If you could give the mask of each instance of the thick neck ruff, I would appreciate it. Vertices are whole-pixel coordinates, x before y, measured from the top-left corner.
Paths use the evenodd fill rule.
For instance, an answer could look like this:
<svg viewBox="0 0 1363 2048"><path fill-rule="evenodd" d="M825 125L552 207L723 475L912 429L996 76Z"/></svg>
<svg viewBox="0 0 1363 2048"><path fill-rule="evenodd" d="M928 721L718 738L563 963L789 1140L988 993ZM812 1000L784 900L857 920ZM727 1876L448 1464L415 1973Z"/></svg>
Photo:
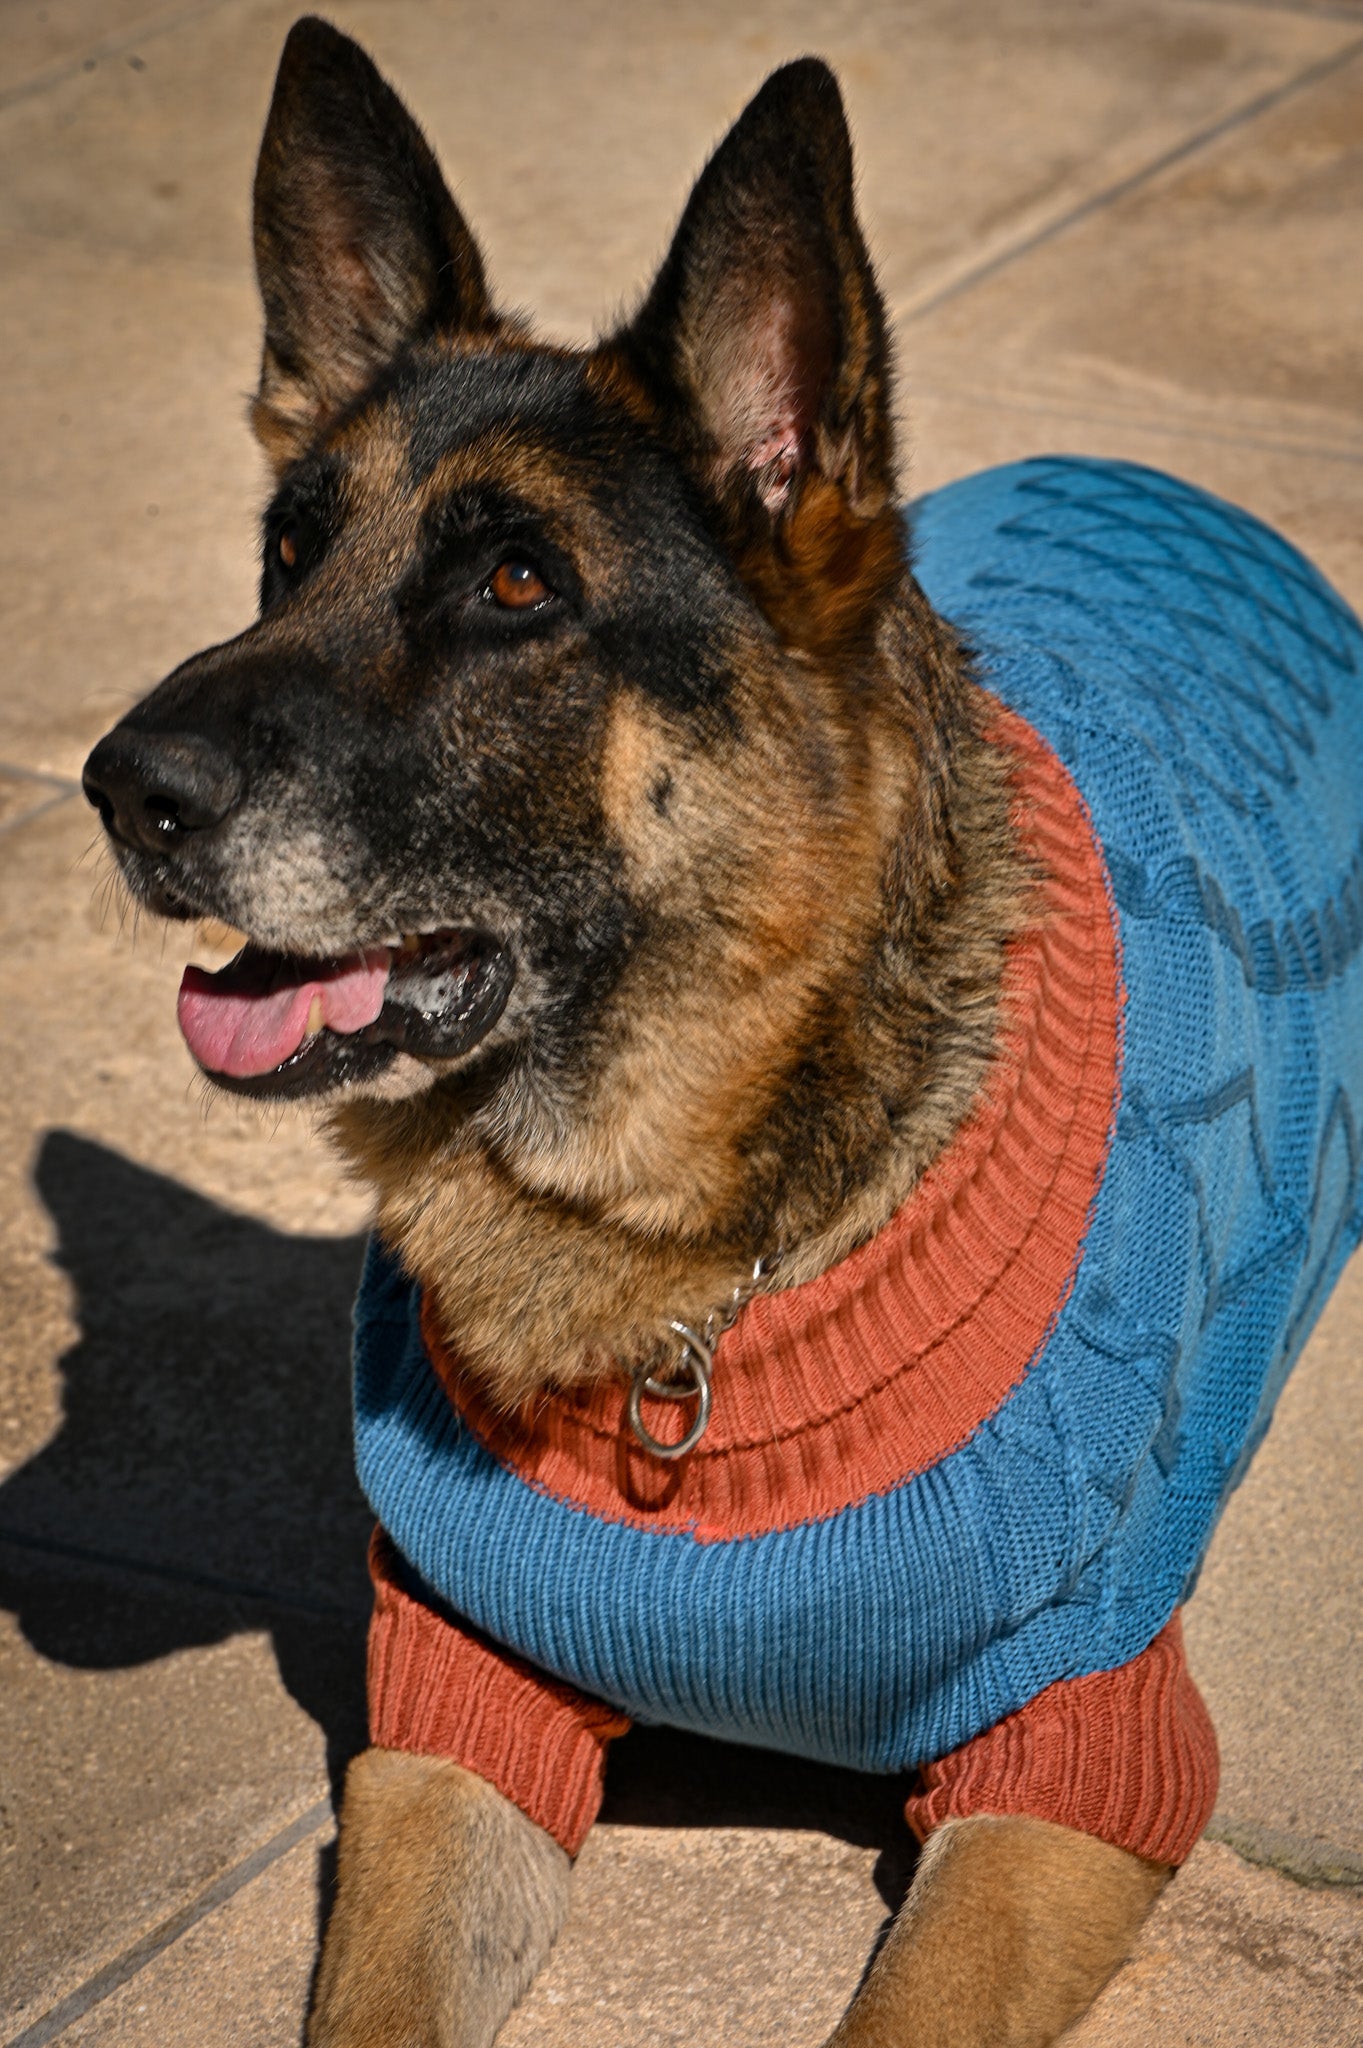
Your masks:
<svg viewBox="0 0 1363 2048"><path fill-rule="evenodd" d="M1120 959L1106 870L1085 804L1057 756L1025 721L1000 706L990 735L1013 756L1014 817L1021 851L1040 874L1038 915L1008 949L996 1051L973 1112L903 1206L872 1240L815 1281L752 1301L717 1345L714 1415L702 1443L677 1465L663 1466L639 1447L626 1421L624 1381L552 1395L511 1419L497 1412L441 1339L429 1312L422 1331L436 1373L461 1418L499 1462L535 1488L603 1519L652 1530L681 1528L703 1541L757 1535L830 1516L914 1477L964 1443L1020 1383L1069 1293L1110 1141L1118 1087L1122 1004Z"/></svg>

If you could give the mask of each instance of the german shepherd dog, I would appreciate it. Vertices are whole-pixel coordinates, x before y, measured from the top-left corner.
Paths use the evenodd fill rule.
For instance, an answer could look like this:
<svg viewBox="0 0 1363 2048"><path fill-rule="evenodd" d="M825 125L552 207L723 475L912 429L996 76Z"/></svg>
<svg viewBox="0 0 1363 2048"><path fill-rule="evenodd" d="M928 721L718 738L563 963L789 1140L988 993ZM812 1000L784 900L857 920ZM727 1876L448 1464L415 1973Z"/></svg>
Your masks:
<svg viewBox="0 0 1363 2048"><path fill-rule="evenodd" d="M166 919L217 919L250 937L223 977L187 976L180 1014L192 1051L219 1088L320 1104L340 1149L376 1190L378 1227L494 1406L638 1368L675 1318L695 1330L750 1281L755 1254L783 1249L767 1289L819 1276L880 1230L962 1124L990 1058L1006 947L1028 920L1034 877L1010 823L1007 770L965 652L907 568L897 502L886 319L854 208L850 144L835 78L810 58L771 76L702 171L657 278L628 324L586 351L540 345L490 298L482 258L421 133L360 48L320 20L304 19L285 46L255 179L255 244L266 331L253 424L278 480L264 523L261 613L247 632L185 663L95 747L85 777L133 896ZM570 1857L491 1784L440 1758L372 1747L350 1766L341 1821L338 1884L308 2029L316 2048L469 2048L490 2042L548 1954L566 1906ZM1162 1866L1046 1820L982 1816L949 1822L929 1840L906 1904L834 2038L839 2048L1047 2043L1084 2009L1121 1960L1170 1873Z"/></svg>

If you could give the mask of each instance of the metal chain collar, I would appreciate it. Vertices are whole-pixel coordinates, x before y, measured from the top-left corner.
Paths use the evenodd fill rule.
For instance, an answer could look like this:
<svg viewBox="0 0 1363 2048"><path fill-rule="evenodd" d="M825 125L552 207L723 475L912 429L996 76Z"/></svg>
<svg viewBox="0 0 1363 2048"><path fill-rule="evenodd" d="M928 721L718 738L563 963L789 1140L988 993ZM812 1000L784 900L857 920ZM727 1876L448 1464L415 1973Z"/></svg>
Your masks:
<svg viewBox="0 0 1363 2048"><path fill-rule="evenodd" d="M713 1353L721 1335L732 1325L783 1255L779 1250L769 1257L758 1257L748 1278L736 1285L725 1309L712 1311L706 1319L703 1335L681 1320L671 1319L667 1327L681 1341L675 1369L684 1376L679 1380L661 1380L654 1376L654 1369L646 1361L634 1369L627 1401L627 1418L638 1441L646 1452L667 1462L679 1459L696 1447L707 1428L712 1408ZM657 1439L642 1420L641 1404L645 1397L674 1402L694 1400L698 1403L696 1415L687 1432L673 1444Z"/></svg>

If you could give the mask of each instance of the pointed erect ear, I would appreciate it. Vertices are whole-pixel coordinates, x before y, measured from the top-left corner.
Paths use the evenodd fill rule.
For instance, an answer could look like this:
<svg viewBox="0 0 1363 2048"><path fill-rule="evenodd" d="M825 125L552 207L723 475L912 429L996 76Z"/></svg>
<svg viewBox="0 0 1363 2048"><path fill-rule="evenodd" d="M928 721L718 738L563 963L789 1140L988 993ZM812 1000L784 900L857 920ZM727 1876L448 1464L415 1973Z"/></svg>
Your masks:
<svg viewBox="0 0 1363 2048"><path fill-rule="evenodd" d="M894 489L888 393L888 349L883 308L855 212L850 142L837 82L823 62L807 57L772 74L701 172L655 285L619 345L664 412L704 485L722 502L754 498L778 519L800 494L802 479L817 475L836 488L852 516L875 517Z"/></svg>
<svg viewBox="0 0 1363 2048"><path fill-rule="evenodd" d="M440 328L490 329L495 325L480 255L419 128L359 46L315 16L296 22L284 47L257 168L254 197L254 241L266 325L261 380L253 411L254 428L276 466L283 467L409 343Z"/></svg>

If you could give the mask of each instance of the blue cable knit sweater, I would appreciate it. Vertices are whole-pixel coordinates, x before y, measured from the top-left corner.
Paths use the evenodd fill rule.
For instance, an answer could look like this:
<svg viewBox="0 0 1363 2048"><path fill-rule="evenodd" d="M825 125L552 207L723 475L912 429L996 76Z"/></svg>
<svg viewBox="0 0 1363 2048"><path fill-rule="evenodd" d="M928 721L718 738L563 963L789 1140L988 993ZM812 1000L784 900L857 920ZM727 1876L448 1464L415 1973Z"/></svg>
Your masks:
<svg viewBox="0 0 1363 2048"><path fill-rule="evenodd" d="M920 578L936 606L963 629L989 686L1054 748L1088 803L1114 896L1127 997L1116 1127L1074 1280L1024 1378L966 1442L914 1477L823 1519L721 1542L604 1519L529 1485L476 1441L438 1384L420 1339L417 1293L376 1245L356 1309L356 1422L360 1479L416 1579L461 1615L541 1668L636 1716L875 1770L943 1756L1059 1679L1115 1668L1142 1652L1190 1590L1219 1513L1263 1433L1284 1379L1361 1228L1358 1111L1363 1085L1363 629L1296 551L1247 515L1177 481L1128 464L1049 458L992 471L937 492L911 512Z"/></svg>

